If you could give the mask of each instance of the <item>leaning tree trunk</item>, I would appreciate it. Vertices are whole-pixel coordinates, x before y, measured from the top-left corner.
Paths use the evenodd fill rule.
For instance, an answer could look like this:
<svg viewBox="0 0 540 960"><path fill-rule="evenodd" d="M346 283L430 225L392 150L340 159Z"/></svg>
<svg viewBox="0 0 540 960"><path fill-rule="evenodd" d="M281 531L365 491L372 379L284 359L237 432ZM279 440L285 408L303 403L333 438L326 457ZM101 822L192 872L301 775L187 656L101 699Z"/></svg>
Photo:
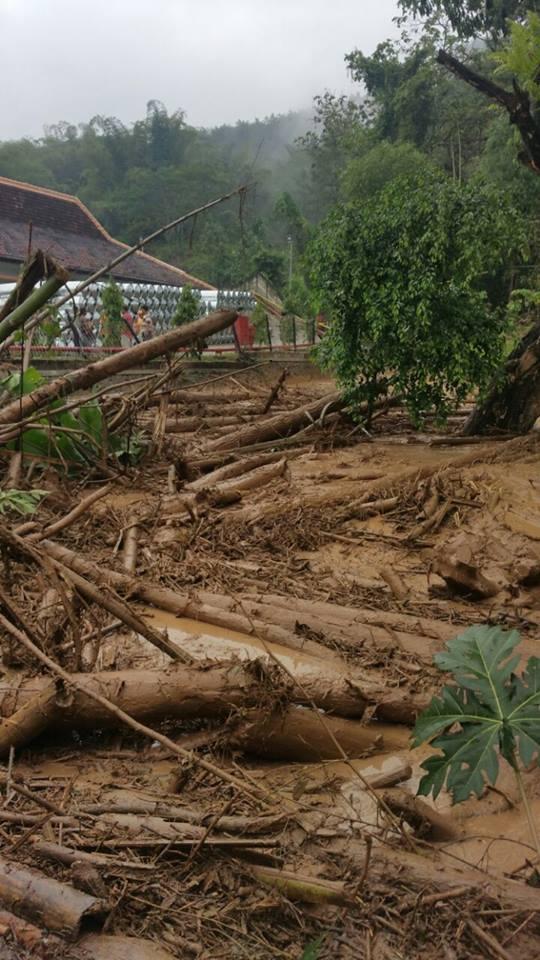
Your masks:
<svg viewBox="0 0 540 960"><path fill-rule="evenodd" d="M233 324L237 316L237 311L217 311L179 328L175 328L161 335L130 348L119 352L37 387L34 391L6 405L0 412L0 424L15 423L43 408L59 398L87 389L102 381L136 365L143 365L152 360L199 340L203 340Z"/></svg>
<svg viewBox="0 0 540 960"><path fill-rule="evenodd" d="M540 415L540 323L534 326L519 343L510 355L501 372L495 379L485 400L477 405L465 423L464 435L491 434L495 429L518 433L527 433Z"/></svg>

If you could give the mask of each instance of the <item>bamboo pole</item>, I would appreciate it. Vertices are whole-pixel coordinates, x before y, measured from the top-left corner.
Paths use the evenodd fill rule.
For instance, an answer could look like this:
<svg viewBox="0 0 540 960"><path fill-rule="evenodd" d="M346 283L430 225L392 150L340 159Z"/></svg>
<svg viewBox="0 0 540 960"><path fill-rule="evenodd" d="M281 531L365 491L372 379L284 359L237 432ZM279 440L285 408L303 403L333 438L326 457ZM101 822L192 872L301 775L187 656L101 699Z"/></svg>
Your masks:
<svg viewBox="0 0 540 960"><path fill-rule="evenodd" d="M13 333L23 326L27 320L40 310L68 280L69 274L61 266L56 266L55 272L49 277L41 287L34 291L18 306L9 313L0 323L0 342L4 341Z"/></svg>

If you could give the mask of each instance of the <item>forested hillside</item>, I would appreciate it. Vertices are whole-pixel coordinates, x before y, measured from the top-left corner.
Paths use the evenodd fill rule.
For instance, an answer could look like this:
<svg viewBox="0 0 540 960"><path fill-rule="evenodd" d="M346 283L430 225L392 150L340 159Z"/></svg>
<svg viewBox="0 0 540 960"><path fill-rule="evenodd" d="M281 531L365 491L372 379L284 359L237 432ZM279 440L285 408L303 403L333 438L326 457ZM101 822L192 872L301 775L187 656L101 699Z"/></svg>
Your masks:
<svg viewBox="0 0 540 960"><path fill-rule="evenodd" d="M149 101L146 116L129 127L111 117L97 117L78 125L62 122L48 129L41 140L0 143L0 174L77 194L117 237L132 242L168 219L173 212L187 211L245 181L255 183L241 212L236 203L224 205L195 225L155 246L154 252L223 287L236 287L260 269L282 290L288 289L290 236L293 256L292 307L305 310L307 293L301 257L313 228L340 202L364 203L398 177L437 173L457 185L489 186L516 210L528 239L532 239L540 203L540 182L518 161L517 134L503 111L436 62L437 49L441 44L468 60L482 74L510 86L512 72L498 64L493 50L502 50L506 41L498 13L487 19L474 11L484 5L407 1L405 13L428 16L420 30L405 20L401 42L384 42L368 57L358 50L344 51L345 65L358 85L358 95L351 99L322 92L311 110L208 130L194 129L181 109L169 115L161 102Z"/></svg>

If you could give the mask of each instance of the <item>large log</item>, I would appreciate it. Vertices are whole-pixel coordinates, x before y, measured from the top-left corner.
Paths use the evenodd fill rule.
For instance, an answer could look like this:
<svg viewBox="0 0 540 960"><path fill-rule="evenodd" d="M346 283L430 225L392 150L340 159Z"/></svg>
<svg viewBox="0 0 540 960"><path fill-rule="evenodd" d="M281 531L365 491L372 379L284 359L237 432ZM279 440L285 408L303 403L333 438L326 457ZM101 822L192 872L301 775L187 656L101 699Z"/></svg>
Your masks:
<svg viewBox="0 0 540 960"><path fill-rule="evenodd" d="M376 705L377 717L392 722L410 724L414 722L419 712L427 707L428 697L423 694L410 696L405 689L390 694L384 689L378 671L346 667L341 657L319 643L305 639L302 634L253 617L248 612L250 600L246 600L246 616L227 608L229 598L222 598L223 608L214 607L166 588L147 583L139 578L132 578L114 571L102 569L64 547L44 540L43 544L51 555L98 582L111 583L118 589L179 617L185 617L257 637L265 641L313 655L321 660L321 669L312 675L307 684L308 700L327 710L331 710L342 716L358 716L362 714L366 700ZM304 686L307 680L298 659L299 678ZM306 702L300 688L295 698L299 702Z"/></svg>
<svg viewBox="0 0 540 960"><path fill-rule="evenodd" d="M237 663L229 663L210 666L193 666L154 671L132 669L119 671L73 674L73 679L81 689L71 689L69 696L57 696L56 710L47 714L48 726L89 729L118 723L115 717L96 701L85 695L84 690L95 691L135 719L184 719L201 717L216 718L226 716L233 708L257 703L263 692L252 671ZM11 719L31 701L41 712L40 695L49 690L51 682L48 676L38 676L15 683L0 679L0 716ZM9 736L4 736L3 724L0 728L0 743L9 750ZM11 722L9 726L13 739L18 735ZM28 723L26 728L32 733L35 729ZM42 723L39 733L46 728Z"/></svg>
<svg viewBox="0 0 540 960"><path fill-rule="evenodd" d="M173 329L160 336L117 353L79 369L68 373L39 387L25 396L5 406L0 412L0 424L14 423L45 407L54 400L81 390L86 390L105 379L137 365L143 365L160 356L172 352L197 340L203 340L209 336L233 324L237 316L236 311L217 311L182 327Z"/></svg>
<svg viewBox="0 0 540 960"><path fill-rule="evenodd" d="M127 598L138 599L145 603L173 614L178 617L188 618L248 635L255 635L270 643L275 643L315 655L323 659L336 662L339 658L331 651L321 645L293 632L271 624L201 602L188 594L182 594L168 588L100 566L62 545L44 540L41 545L49 555L95 583L108 587L112 586Z"/></svg>
<svg viewBox="0 0 540 960"><path fill-rule="evenodd" d="M252 754L274 760L302 762L315 762L323 760L341 760L345 755L350 759L360 758L371 752L404 749L404 736L390 726L375 722L364 725L356 721L324 715L323 721L314 710L293 706L284 711L264 712L256 709L247 712L238 726L234 728L230 741L233 746Z"/></svg>
<svg viewBox="0 0 540 960"><path fill-rule="evenodd" d="M255 443L288 437L320 418L323 413L329 413L343 409L347 405L345 400L340 392L334 392L309 404L298 407L289 412L278 414L253 425L242 428L210 442L206 446L207 451L234 449L249 446Z"/></svg>
<svg viewBox="0 0 540 960"><path fill-rule="evenodd" d="M37 872L22 868L4 858L0 858L0 901L5 908L54 932L73 940L85 929L99 928L105 921L108 910L102 902L94 897L79 891L68 885L49 878Z"/></svg>

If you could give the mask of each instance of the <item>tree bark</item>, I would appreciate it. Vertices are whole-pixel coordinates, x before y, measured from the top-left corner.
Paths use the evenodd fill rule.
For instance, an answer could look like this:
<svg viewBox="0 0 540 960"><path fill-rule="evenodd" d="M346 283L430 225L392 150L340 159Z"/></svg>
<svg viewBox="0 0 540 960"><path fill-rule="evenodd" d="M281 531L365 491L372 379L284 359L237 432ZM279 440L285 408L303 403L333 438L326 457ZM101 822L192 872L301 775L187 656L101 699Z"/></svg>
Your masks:
<svg viewBox="0 0 540 960"><path fill-rule="evenodd" d="M12 312L12 311L26 300L38 282L44 279L51 274L57 269L57 264L50 258L40 250L37 250L25 265L15 288L10 294L6 301L0 310L0 322Z"/></svg>
<svg viewBox="0 0 540 960"><path fill-rule="evenodd" d="M152 941L130 936L97 934L91 933L82 937L79 944L88 960L174 960L174 954Z"/></svg>
<svg viewBox="0 0 540 960"><path fill-rule="evenodd" d="M0 424L15 423L41 409L60 397L70 395L76 391L88 389L105 379L137 365L142 365L158 357L176 350L196 340L203 339L231 325L237 317L236 311L217 311L182 327L173 329L160 336L110 356L45 384L23 397L5 406L0 412Z"/></svg>
<svg viewBox="0 0 540 960"><path fill-rule="evenodd" d="M506 361L500 376L496 378L485 400L474 409L465 423L463 432L467 436L490 433L497 429L520 434L528 432L540 415L540 324L536 324L519 343Z"/></svg>
<svg viewBox="0 0 540 960"><path fill-rule="evenodd" d="M274 416L252 426L247 426L216 440L210 441L206 446L207 451L234 449L248 446L252 444L290 436L321 417L322 413L329 413L343 409L347 403L340 392L334 392L309 404L298 407L291 411Z"/></svg>
<svg viewBox="0 0 540 960"><path fill-rule="evenodd" d="M69 885L46 877L37 872L22 868L10 861L0 858L0 901L4 907L17 914L68 938L74 940L85 927L94 929L103 924L108 911L104 904L96 898L76 890Z"/></svg>
<svg viewBox="0 0 540 960"><path fill-rule="evenodd" d="M42 684L40 677L39 690L36 695L29 698L10 716L5 719L0 725L0 757L8 756L11 748L17 750L33 740L48 728L56 717L58 710L58 697L59 691L56 682L51 679Z"/></svg>
<svg viewBox="0 0 540 960"><path fill-rule="evenodd" d="M255 709L245 714L241 724L233 730L230 743L235 747L257 756L280 761L311 762L342 759L343 753L337 748L333 738L337 740L340 746L349 759L360 758L373 751L400 750L403 746L403 739L388 727L374 723L364 725L355 720L333 717L328 715L324 717L324 726L314 710L292 706L285 711L277 710L272 712Z"/></svg>
<svg viewBox="0 0 540 960"><path fill-rule="evenodd" d="M262 696L261 687L249 669L237 664L215 664L208 668L201 666L176 668L157 671L133 670L113 671L90 674L73 674L73 679L81 689L73 689L61 697L59 693L54 701L55 710L50 709L51 700L50 693L52 681L46 675L24 680L19 684L0 680L0 715L6 718L0 726L0 744L5 755L13 743L22 746L34 736L45 731L46 727L89 729L101 726L108 727L119 723L115 716L83 692L87 689L100 694L135 719L182 719L204 717L213 718L227 716L231 708L256 704ZM32 725L27 718L36 715L41 722ZM17 717L26 721L24 726L16 726L15 721ZM48 706L47 713L43 713L42 704L45 698Z"/></svg>
<svg viewBox="0 0 540 960"><path fill-rule="evenodd" d="M185 485L184 490L195 491L213 487L217 484L243 475L257 468L273 463L282 459L282 453L278 451L272 453L256 455L248 458L237 459L232 462L201 476Z"/></svg>

